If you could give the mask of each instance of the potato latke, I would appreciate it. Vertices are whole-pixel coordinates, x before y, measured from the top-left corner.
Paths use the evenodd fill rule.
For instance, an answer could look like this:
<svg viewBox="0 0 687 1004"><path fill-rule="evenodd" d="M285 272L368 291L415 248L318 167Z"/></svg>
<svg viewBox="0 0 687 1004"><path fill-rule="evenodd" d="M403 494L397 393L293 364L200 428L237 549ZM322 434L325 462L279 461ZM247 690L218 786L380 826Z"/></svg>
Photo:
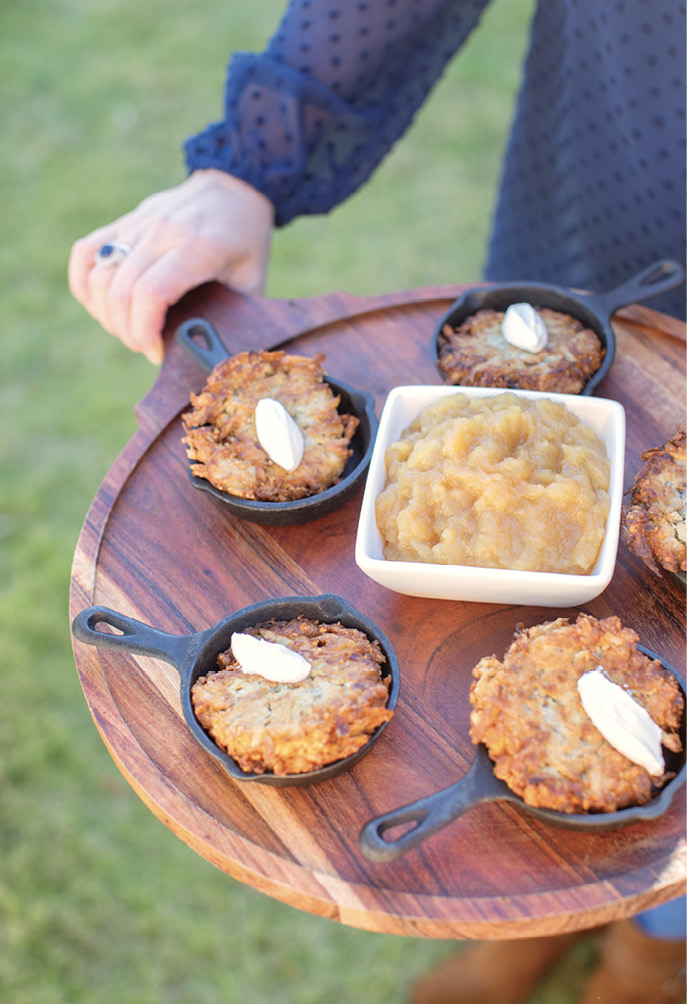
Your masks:
<svg viewBox="0 0 687 1004"><path fill-rule="evenodd" d="M626 546L638 556L654 571L659 571L658 565L675 573L687 571L687 526L685 514L685 504L687 500L687 463L686 430L683 424L662 447L647 450L642 455L643 465L637 473L630 494L631 502L622 512L621 535Z"/></svg>
<svg viewBox="0 0 687 1004"><path fill-rule="evenodd" d="M217 489L242 498L273 502L292 501L320 493L338 481L351 454L350 441L358 425L358 418L338 413L339 400L324 379L321 354L314 358L286 354L280 351L244 352L220 362L213 370L200 394L191 396L192 410L181 416L186 433L184 439L193 474L207 480ZM303 458L297 468L290 472L273 462L259 443L255 426L255 408L260 398L273 398L281 403L297 424L304 438Z"/></svg>
<svg viewBox="0 0 687 1004"><path fill-rule="evenodd" d="M600 367L605 352L596 333L568 314L544 308L537 311L548 330L548 345L539 352L532 353L509 344L500 332L504 312L486 308L476 312L456 328L444 324L439 340L439 368L446 383L467 386L501 387L564 393L579 393L590 378Z"/></svg>
<svg viewBox="0 0 687 1004"><path fill-rule="evenodd" d="M502 662L494 656L483 658L474 669L470 695L472 705L470 735L473 742L486 745L496 774L530 806L545 807L566 813L607 812L648 802L668 776L653 780L645 769L626 758L606 741L585 712L576 688L578 677L601 666L608 679L624 687L663 731L663 746L676 753L683 749L678 731L684 711L684 699L676 679L656 660L651 660L637 649L638 636L615 616L600 620L581 613L574 625L564 618L518 631Z"/></svg>
<svg viewBox="0 0 687 1004"><path fill-rule="evenodd" d="M347 628L339 623L325 624L299 617L289 621L273 621L244 630L250 635L288 646L312 663L309 677L298 683L274 683L259 675L243 674L230 649L218 656L218 670L198 679L192 688L192 700L196 717L217 744L231 756L245 772L260 774L270 771L278 775L296 774L314 770L357 752L379 726L390 719L393 713L388 707L389 681L381 676L380 668L386 661L379 644L355 628Z"/></svg>

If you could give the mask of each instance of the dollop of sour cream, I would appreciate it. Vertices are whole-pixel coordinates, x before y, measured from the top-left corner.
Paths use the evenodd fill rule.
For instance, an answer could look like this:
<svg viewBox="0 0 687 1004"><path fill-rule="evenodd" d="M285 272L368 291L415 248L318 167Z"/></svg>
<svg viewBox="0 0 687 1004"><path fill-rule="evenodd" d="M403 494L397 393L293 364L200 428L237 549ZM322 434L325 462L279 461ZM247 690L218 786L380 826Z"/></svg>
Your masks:
<svg viewBox="0 0 687 1004"><path fill-rule="evenodd" d="M578 679L577 687L585 712L610 745L630 760L643 767L653 776L662 776L666 768L661 747L661 730L642 706L622 687L611 681L604 673L602 667L598 666L595 670L585 673Z"/></svg>
<svg viewBox="0 0 687 1004"><path fill-rule="evenodd" d="M501 326L502 335L509 344L529 352L536 353L545 348L548 342L548 331L541 317L531 304L524 302L510 305L505 312Z"/></svg>
<svg viewBox="0 0 687 1004"><path fill-rule="evenodd" d="M231 635L231 646L233 655L244 673L260 675L273 682L284 683L299 683L308 676L311 670L311 663L298 653L280 643L271 642L243 633L236 632Z"/></svg>
<svg viewBox="0 0 687 1004"><path fill-rule="evenodd" d="M296 470L300 463L304 452L304 442L302 434L297 424L281 403L271 398L263 398L258 401L255 411L256 430L259 443L273 462L290 472Z"/></svg>

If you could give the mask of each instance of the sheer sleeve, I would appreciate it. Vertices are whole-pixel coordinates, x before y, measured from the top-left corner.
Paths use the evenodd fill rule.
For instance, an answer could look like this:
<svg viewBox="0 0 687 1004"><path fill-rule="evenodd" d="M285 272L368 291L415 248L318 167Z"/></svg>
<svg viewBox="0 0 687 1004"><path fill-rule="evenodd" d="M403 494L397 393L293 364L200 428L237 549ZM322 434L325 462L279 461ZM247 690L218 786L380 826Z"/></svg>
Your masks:
<svg viewBox="0 0 687 1004"><path fill-rule="evenodd" d="M337 0L292 0L264 54L236 53L228 64L223 119L185 142L188 169L215 167L241 178L265 194L275 205L277 226L284 225L297 215L325 213L361 186L409 124L446 65L474 27L489 0Z"/></svg>

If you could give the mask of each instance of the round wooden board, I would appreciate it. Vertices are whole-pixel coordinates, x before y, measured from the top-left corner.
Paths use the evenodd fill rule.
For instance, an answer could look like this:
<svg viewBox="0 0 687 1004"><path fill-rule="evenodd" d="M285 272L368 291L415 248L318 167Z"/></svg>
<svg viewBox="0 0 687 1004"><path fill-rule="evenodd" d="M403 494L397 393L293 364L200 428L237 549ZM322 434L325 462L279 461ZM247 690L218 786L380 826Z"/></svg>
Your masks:
<svg viewBox="0 0 687 1004"><path fill-rule="evenodd" d="M70 616L93 604L108 606L176 635L207 629L235 610L262 599L288 595L340 594L377 623L395 647L403 676L397 714L369 755L347 773L309 788L280 788L231 780L190 735L182 718L177 671L165 662L74 643L76 664L91 713L116 764L151 810L190 847L235 878L293 906L367 930L439 938L518 938L586 928L625 916L680 894L685 886L684 789L661 819L594 834L547 825L502 802L477 806L405 856L387 864L372 864L358 849L358 833L368 819L451 784L465 773L474 756L468 733L470 670L483 655L503 655L518 624L530 625L579 611L429 600L394 594L366 578L355 565L353 551L362 489L340 511L303 526L267 528L228 516L212 498L189 485L180 419L190 392L201 388L207 374L170 337L179 322L200 315L213 322L230 351L277 346L310 355L323 351L327 373L374 393L378 416L388 390L395 385L441 382L430 357L430 332L462 287L438 287L361 300L343 293L296 301L251 299L210 284L191 293L169 315L166 358L156 383L137 411L140 428L107 475L87 516L73 560ZM620 400L627 412L626 487L631 484L643 450L664 442L684 415L684 325L642 307L630 307L614 318L619 354L598 395ZM615 575L608 589L584 609L598 617L616 614L684 675L684 592L671 576L655 576L621 545Z"/></svg>

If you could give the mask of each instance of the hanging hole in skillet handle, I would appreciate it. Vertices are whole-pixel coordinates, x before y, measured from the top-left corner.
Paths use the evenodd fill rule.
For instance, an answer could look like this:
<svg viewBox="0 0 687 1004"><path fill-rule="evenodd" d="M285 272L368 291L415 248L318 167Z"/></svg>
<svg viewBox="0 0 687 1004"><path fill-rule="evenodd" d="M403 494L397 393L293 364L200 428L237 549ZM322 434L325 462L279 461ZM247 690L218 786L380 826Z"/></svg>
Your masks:
<svg viewBox="0 0 687 1004"><path fill-rule="evenodd" d="M215 328L206 320L202 318L192 318L180 324L175 333L175 338L178 344L188 351L208 372L212 371L217 364L230 356L229 352L222 342Z"/></svg>
<svg viewBox="0 0 687 1004"><path fill-rule="evenodd" d="M594 301L594 308L610 317L616 310L633 303L638 303L678 287L685 282L686 274L683 265L671 259L665 259L653 263L617 287L605 293L589 295L589 300Z"/></svg>
<svg viewBox="0 0 687 1004"><path fill-rule="evenodd" d="M385 863L396 859L415 846L436 830L428 826L424 828L430 811L410 807L405 810L398 810L369 821L360 832L359 843L362 851L368 859L378 863ZM399 836L386 838L385 833L409 823L413 825Z"/></svg>

